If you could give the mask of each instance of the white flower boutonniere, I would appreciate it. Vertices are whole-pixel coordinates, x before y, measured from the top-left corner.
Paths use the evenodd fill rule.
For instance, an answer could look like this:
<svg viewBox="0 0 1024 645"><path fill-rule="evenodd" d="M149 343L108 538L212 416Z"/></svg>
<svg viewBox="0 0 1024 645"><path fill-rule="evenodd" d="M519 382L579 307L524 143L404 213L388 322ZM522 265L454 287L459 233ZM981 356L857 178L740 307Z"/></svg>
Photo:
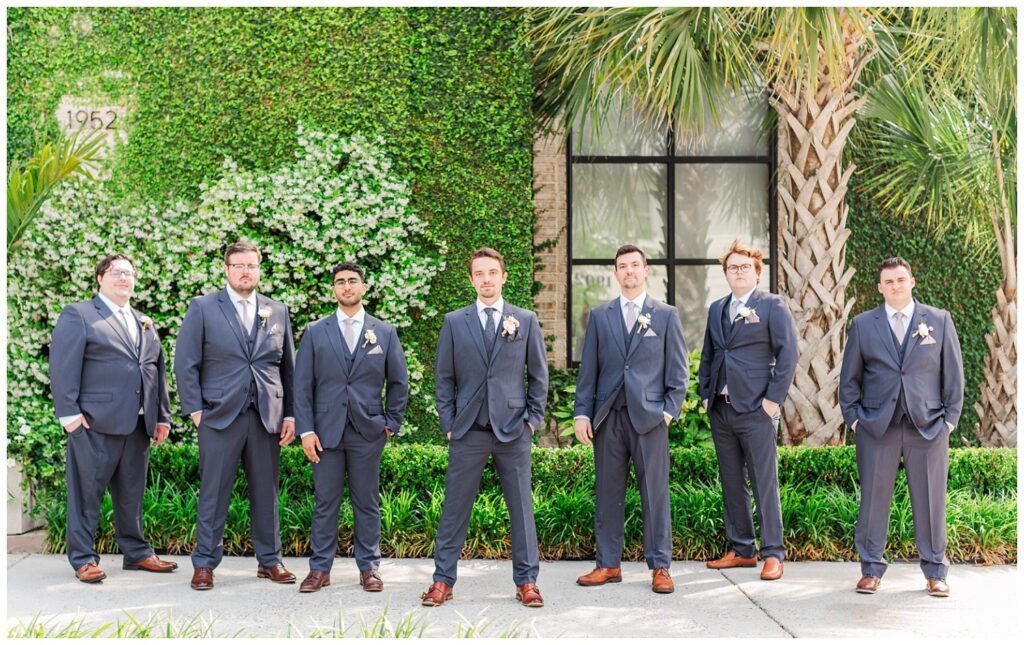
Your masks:
<svg viewBox="0 0 1024 645"><path fill-rule="evenodd" d="M376 344L378 340L373 329L367 329L364 334L364 341L360 348L366 348L370 344Z"/></svg>
<svg viewBox="0 0 1024 645"><path fill-rule="evenodd" d="M508 315L503 319L501 335L507 338L513 338L517 335L520 324L518 320L512 315Z"/></svg>
<svg viewBox="0 0 1024 645"><path fill-rule="evenodd" d="M644 330L651 326L651 318L650 314L642 314L638 316L637 321L640 330Z"/></svg>
<svg viewBox="0 0 1024 645"><path fill-rule="evenodd" d="M755 310L745 306L741 306L738 310L737 315L744 320L744 324L750 324L759 323L760 320Z"/></svg>
<svg viewBox="0 0 1024 645"><path fill-rule="evenodd" d="M144 315L140 317L140 321L144 330L148 330L152 328L154 324L153 320L148 316Z"/></svg>
<svg viewBox="0 0 1024 645"><path fill-rule="evenodd" d="M259 309L258 313L261 323L261 325L265 328L268 320L271 315L270 309Z"/></svg>
<svg viewBox="0 0 1024 645"><path fill-rule="evenodd" d="M928 325L922 321L918 326L912 336L912 338L922 338L921 345L933 344L937 341L931 336L931 332L934 331L934 327Z"/></svg>

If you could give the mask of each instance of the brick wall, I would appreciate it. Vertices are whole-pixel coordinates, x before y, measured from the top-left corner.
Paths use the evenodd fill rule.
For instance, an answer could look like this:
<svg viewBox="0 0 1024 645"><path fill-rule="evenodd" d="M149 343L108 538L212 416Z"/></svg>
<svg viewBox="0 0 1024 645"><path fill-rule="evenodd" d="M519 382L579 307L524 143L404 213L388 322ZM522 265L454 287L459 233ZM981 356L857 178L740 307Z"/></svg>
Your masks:
<svg viewBox="0 0 1024 645"><path fill-rule="evenodd" d="M566 362L567 264L566 227L567 219L566 160L562 137L558 135L548 136L538 135L534 142L534 186L536 191L535 200L538 216L535 244L558 238L557 244L540 252L537 257L542 266L534 278L543 285L533 302L545 336L556 335L547 359L551 367L566 367Z"/></svg>

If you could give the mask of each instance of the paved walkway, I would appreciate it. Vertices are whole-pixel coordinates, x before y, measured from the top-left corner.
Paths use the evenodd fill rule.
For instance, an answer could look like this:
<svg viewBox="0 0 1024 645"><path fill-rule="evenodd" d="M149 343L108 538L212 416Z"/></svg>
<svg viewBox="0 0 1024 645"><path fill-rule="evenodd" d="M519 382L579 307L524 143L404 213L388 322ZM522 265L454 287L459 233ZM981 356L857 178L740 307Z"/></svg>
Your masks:
<svg viewBox="0 0 1024 645"><path fill-rule="evenodd" d="M857 563L788 562L782 580L767 583L758 579L758 569L708 570L701 562L675 562L672 569L678 590L669 596L650 592L650 577L643 563L624 563L622 583L593 588L578 588L574 578L590 570L592 562L542 562L539 585L547 603L543 609L527 609L514 602L510 561L463 561L453 601L434 609L420 607L418 595L428 587L434 566L429 559L384 559L380 570L386 586L382 594L362 592L353 559L337 559L332 574L333 585L316 594L298 594L296 585L278 585L256 577L254 558L226 558L216 572L216 588L202 593L190 589L191 564L187 556L168 557L182 567L172 575L123 571L121 555L104 556L101 563L109 578L97 585L78 583L64 556L15 553L7 555L7 628L30 622L33 617L59 628L77 617L94 626L124 618L124 610L141 622L154 615L161 624L199 620L217 636L309 636L316 632L357 637L383 625L385 633L413 625L426 636L448 637L469 631L485 636L578 637L917 637L1017 639L1019 600L1017 566L976 567L956 564L948 575L953 594L945 600L928 596L917 564L892 564L877 595L865 596L851 591L860 573ZM285 558L285 565L301 579L308 571L305 558Z"/></svg>

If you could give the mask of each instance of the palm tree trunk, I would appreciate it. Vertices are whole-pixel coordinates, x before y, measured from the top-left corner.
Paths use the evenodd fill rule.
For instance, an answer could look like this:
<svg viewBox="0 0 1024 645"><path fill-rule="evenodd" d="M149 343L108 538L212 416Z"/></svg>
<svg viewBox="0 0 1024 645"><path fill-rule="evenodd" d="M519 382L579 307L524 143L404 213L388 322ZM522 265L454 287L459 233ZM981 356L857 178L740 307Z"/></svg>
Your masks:
<svg viewBox="0 0 1024 645"><path fill-rule="evenodd" d="M851 231L847 228L848 209L844 199L854 166L843 168L842 157L846 140L855 123L854 112L865 102L852 89L875 50L868 50L865 39L845 28L847 54L840 87L833 85L827 68L820 68L815 92L805 78L798 90L775 87L772 103L779 115L778 177L780 250L780 285L796 320L800 356L793 383L783 407L783 442L787 444L833 445L844 443L845 428L838 402L839 375L847 321L854 301L846 299L846 289L855 271L845 263L845 245Z"/></svg>

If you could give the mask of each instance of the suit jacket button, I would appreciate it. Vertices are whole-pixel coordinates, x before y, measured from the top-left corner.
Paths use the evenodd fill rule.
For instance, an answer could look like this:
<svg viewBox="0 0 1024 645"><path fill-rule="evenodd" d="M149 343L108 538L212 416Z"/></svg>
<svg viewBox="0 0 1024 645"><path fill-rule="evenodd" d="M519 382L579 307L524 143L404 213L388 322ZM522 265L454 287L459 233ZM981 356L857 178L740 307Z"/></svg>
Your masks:
<svg viewBox="0 0 1024 645"><path fill-rule="evenodd" d="M140 394L141 392L141 390L136 390L136 394Z"/></svg>
<svg viewBox="0 0 1024 645"><path fill-rule="evenodd" d="M625 365L624 369L627 370L629 369L629 365L627 365L629 364Z"/></svg>

